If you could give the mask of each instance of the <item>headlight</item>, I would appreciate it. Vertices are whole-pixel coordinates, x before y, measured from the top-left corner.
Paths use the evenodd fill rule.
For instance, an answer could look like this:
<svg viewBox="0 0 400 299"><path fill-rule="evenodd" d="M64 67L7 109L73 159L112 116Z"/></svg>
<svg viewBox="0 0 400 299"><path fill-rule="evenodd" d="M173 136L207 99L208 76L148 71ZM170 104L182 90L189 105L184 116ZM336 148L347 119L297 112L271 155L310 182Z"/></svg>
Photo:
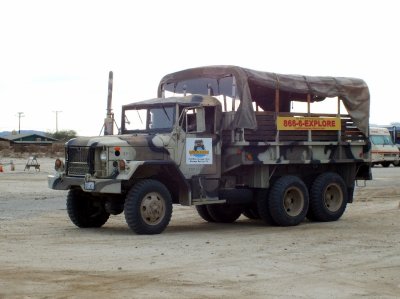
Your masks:
<svg viewBox="0 0 400 299"><path fill-rule="evenodd" d="M107 152L103 150L100 154L100 160L104 162L108 161L107 160Z"/></svg>

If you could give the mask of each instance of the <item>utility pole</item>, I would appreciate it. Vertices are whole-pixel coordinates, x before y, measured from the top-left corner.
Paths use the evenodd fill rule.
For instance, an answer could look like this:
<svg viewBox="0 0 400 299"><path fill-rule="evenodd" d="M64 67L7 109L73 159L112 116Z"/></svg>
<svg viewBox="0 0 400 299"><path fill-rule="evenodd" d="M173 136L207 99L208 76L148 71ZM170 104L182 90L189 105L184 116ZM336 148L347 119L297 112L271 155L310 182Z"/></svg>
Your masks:
<svg viewBox="0 0 400 299"><path fill-rule="evenodd" d="M53 111L56 115L56 134L58 131L58 113L62 112L63 111Z"/></svg>
<svg viewBox="0 0 400 299"><path fill-rule="evenodd" d="M19 123L19 127L18 134L20 134L20 127L21 117L24 117L24 112L18 112Z"/></svg>

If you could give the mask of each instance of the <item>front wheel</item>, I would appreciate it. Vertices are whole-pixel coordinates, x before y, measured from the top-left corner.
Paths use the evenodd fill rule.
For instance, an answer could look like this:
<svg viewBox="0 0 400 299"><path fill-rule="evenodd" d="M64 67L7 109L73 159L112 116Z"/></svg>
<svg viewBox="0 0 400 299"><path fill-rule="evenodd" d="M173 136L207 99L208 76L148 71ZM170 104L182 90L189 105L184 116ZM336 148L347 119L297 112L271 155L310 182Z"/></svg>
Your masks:
<svg viewBox="0 0 400 299"><path fill-rule="evenodd" d="M78 189L73 189L68 192L67 201L67 211L70 219L76 226L81 228L100 227L104 225L107 221L110 215L105 209L102 201L96 199L89 193L84 192Z"/></svg>
<svg viewBox="0 0 400 299"><path fill-rule="evenodd" d="M306 216L309 204L309 196L307 188L303 181L299 177L288 175L279 178L273 185L270 190L269 197L269 208L271 216L277 225L284 226L291 226L298 225Z"/></svg>
<svg viewBox="0 0 400 299"><path fill-rule="evenodd" d="M161 182L154 180L148 179L138 182L128 193L125 202L124 209L126 221L131 230L138 234L159 234L168 226L172 213L172 199L169 191Z"/></svg>

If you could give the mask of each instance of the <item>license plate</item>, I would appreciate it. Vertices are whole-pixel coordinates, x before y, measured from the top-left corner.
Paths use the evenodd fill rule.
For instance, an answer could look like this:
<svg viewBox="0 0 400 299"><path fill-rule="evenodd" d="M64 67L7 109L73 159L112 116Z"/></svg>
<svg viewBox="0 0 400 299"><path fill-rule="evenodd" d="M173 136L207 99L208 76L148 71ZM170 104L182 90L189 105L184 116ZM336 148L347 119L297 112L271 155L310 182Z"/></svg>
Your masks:
<svg viewBox="0 0 400 299"><path fill-rule="evenodd" d="M89 190L90 191L95 190L95 182L85 182L84 184L84 188L85 190Z"/></svg>

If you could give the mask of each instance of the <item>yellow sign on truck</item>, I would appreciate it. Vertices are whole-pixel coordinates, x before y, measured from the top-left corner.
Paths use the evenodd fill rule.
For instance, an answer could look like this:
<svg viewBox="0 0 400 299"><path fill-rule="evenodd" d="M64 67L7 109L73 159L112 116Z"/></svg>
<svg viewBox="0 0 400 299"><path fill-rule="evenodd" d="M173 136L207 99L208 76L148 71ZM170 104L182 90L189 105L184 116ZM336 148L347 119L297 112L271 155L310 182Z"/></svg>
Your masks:
<svg viewBox="0 0 400 299"><path fill-rule="evenodd" d="M336 117L335 118L329 117L330 118L314 117L287 117L277 116L277 129L280 130L341 130L341 123L340 118Z"/></svg>

